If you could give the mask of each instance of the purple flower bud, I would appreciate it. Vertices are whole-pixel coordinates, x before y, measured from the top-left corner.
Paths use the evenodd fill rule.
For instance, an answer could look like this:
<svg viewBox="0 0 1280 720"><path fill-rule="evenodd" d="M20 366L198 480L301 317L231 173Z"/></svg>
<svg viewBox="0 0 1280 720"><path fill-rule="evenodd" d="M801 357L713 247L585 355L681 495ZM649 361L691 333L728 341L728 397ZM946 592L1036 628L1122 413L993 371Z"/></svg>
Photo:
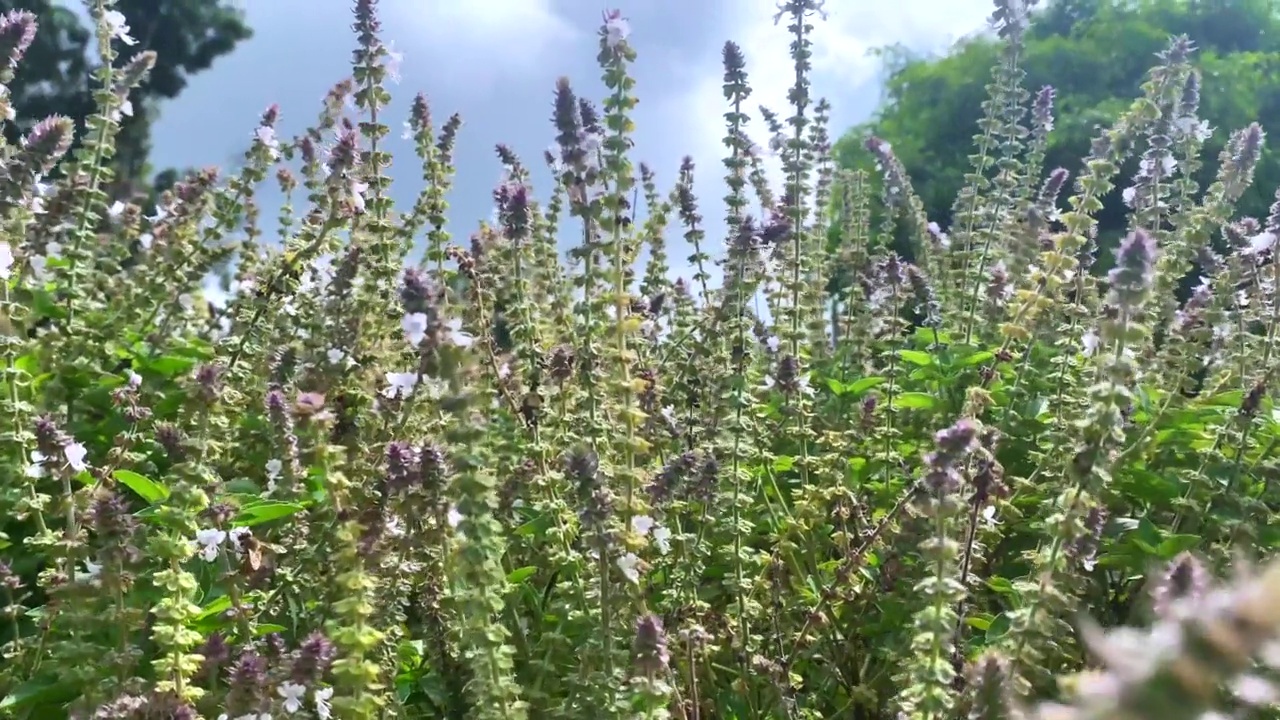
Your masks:
<svg viewBox="0 0 1280 720"><path fill-rule="evenodd" d="M404 490L412 486L418 478L417 465L413 447L406 442L395 441L388 443L386 451L386 476L385 483L388 492L396 492Z"/></svg>
<svg viewBox="0 0 1280 720"><path fill-rule="evenodd" d="M247 649L241 653L230 670L228 680L230 692L229 699L236 708L256 709L266 699L267 663L265 659L252 650Z"/></svg>
<svg viewBox="0 0 1280 720"><path fill-rule="evenodd" d="M1033 105L1033 123L1037 131L1044 134L1052 131L1054 125L1053 106L1056 93L1054 87L1046 85L1038 92Z"/></svg>
<svg viewBox="0 0 1280 720"><path fill-rule="evenodd" d="M657 676L667 668L670 658L664 627L660 618L651 612L637 619L633 649L636 672L641 675L649 677Z"/></svg>
<svg viewBox="0 0 1280 720"><path fill-rule="evenodd" d="M292 678L299 684L310 685L320 682L329 670L336 655L336 650L332 643L320 632L314 632L304 639L297 652L291 671Z"/></svg>
<svg viewBox="0 0 1280 720"><path fill-rule="evenodd" d="M412 103L409 122L411 130L416 134L425 131L429 132L431 128L431 115L429 105L425 95L419 92L415 97Z"/></svg>
<svg viewBox="0 0 1280 720"><path fill-rule="evenodd" d="M687 451L679 455L671 458L655 477L648 489L652 504L656 506L662 506L669 502L686 485L688 480L697 468L698 460L697 454L692 451Z"/></svg>
<svg viewBox="0 0 1280 720"><path fill-rule="evenodd" d="M33 13L23 10L13 10L0 17L0 58L4 58L9 70L15 70L34 39L37 28L37 19Z"/></svg>
<svg viewBox="0 0 1280 720"><path fill-rule="evenodd" d="M222 368L215 364L205 364L198 367L194 376L198 395L205 403L214 403L220 396L223 388L222 379Z"/></svg>
<svg viewBox="0 0 1280 720"><path fill-rule="evenodd" d="M34 175L48 174L72 145L75 124L68 118L60 116L52 116L37 123L22 140L22 161L29 172Z"/></svg>
<svg viewBox="0 0 1280 720"><path fill-rule="evenodd" d="M1209 586L1210 580L1209 574L1197 557L1185 551L1172 560L1161 577L1152 588L1153 610L1158 617L1166 617L1176 602L1184 598L1193 600L1201 596Z"/></svg>
<svg viewBox="0 0 1280 720"><path fill-rule="evenodd" d="M1146 297L1153 281L1157 250L1154 238L1139 227L1123 240L1116 252L1116 266L1109 272L1108 277L1111 287L1108 301L1122 308L1133 309L1139 306Z"/></svg>

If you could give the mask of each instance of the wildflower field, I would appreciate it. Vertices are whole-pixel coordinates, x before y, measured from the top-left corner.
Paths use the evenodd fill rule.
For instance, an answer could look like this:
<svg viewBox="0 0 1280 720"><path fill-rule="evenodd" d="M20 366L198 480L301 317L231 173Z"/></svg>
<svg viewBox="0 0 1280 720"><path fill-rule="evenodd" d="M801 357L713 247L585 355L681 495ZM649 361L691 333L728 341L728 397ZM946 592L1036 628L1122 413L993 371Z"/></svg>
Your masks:
<svg viewBox="0 0 1280 720"><path fill-rule="evenodd" d="M1201 80L1192 38L1172 37L1137 97L1072 168L1043 165L1054 116L1053 88L1024 88L1018 64L1029 10L1024 0L995 0L991 21L1003 44L951 228L928 219L888 141L865 139L878 173L835 170L824 100L809 95L810 34L823 15L818 0L784 0L777 19L794 34L792 108L769 113L750 101L751 62L735 43L724 44L724 164L716 169L685 163L669 189L630 153L636 53L625 16L606 12L598 34L602 88L554 87L550 188L530 188L527 160L498 145L504 180L493 192L496 222L460 228L446 224L459 117L438 118L418 95L408 127L421 165L421 191L412 207L391 207L386 146L390 50L381 42L376 0L354 0L353 75L334 86L312 128L295 138L277 136L278 109L266 109L235 174L198 171L146 206L109 194L114 134L155 54L131 52L131 28L111 0L89 0L103 63L87 128L52 116L0 151L0 367L0 645L0 718L523 719L527 718L1184 719L1275 717L1280 697L1280 566L1268 560L1280 537L1277 387L1280 198L1266 219L1235 215L1265 145L1261 126L1215 129L1197 117ZM0 81L9 82L38 28L29 12L0 17ZM1099 248L1095 215L1113 191L1132 209L1120 246ZM287 194L276 236L262 230L257 194L272 182ZM730 237L709 237L696 197L724 196ZM1215 182L1197 186L1205 139L1230 132ZM236 282L225 306L200 301L203 280L226 267ZM687 260L667 253L677 235L695 250ZM782 178L766 177L766 154L782 159Z"/></svg>

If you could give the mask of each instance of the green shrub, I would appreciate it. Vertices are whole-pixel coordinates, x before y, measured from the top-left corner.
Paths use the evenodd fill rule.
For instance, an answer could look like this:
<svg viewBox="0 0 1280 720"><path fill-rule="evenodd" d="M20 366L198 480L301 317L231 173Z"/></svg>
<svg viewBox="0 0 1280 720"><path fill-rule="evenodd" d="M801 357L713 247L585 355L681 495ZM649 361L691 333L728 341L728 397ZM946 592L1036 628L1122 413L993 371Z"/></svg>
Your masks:
<svg viewBox="0 0 1280 720"><path fill-rule="evenodd" d="M1231 216L1263 147L1257 124L1233 133L1216 182L1201 190L1191 179L1206 132L1195 116L1200 81L1187 38L1174 38L1137 99L1074 171L1040 166L1052 118L1052 91L1024 92L1018 67L1026 10L1011 0L995 3L1002 45L969 179L948 234L927 219L888 143L867 139L883 174L881 198L865 175L833 172L824 101L811 99L806 79L815 0L788 0L780 13L794 35L793 117L764 116L786 178L776 198L748 135L746 59L734 43L725 45L727 246L715 253L705 237L687 160L669 196L629 160L634 54L622 15L606 14L599 41L606 96L599 110L562 80L555 89L554 186L544 204L534 199L523 162L499 146L506 177L494 193L497 216L460 248L445 226L457 116L436 127L423 97L415 99L409 130L422 162L423 188L411 210L397 213L388 198L386 61L373 0L357 0L354 78L335 86L315 127L296 138L276 138L276 109L266 111L238 173L199 172L176 186L151 211L105 195L118 115L155 56L116 59L129 30L107 0L94 0L103 63L94 115L73 158L71 122L53 117L3 152L3 503L1 715L18 718L612 718L1210 718L1209 711L1272 708L1271 671L1280 660L1280 565L1215 586L1210 574L1275 546L1278 417L1271 395L1277 362L1280 201L1266 221ZM1125 158L1138 153L1129 232L1106 276L1092 274L1095 214ZM282 248L262 238L255 195L272 174L290 198L279 219ZM5 80L32 38L33 16L14 12L0 21ZM201 279L230 263L237 287L225 308L200 303ZM691 280L673 280L664 238L680 231L693 247ZM1173 290L1193 270L1206 280L1181 303ZM566 262L556 244L561 235L578 238Z"/></svg>

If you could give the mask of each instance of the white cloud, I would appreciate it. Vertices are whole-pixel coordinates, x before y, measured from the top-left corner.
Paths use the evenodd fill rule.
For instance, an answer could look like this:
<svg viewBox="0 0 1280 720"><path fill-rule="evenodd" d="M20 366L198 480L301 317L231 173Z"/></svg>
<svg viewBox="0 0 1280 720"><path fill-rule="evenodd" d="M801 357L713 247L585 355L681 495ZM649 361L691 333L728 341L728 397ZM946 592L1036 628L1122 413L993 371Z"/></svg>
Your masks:
<svg viewBox="0 0 1280 720"><path fill-rule="evenodd" d="M387 36L402 38L401 46L412 46L415 53L427 52L435 62L448 63L438 66L441 81L476 87L477 83L491 86L500 80L519 76L552 55L552 51L575 38L580 33L553 10L551 0L434 0L388 0L381 7Z"/></svg>

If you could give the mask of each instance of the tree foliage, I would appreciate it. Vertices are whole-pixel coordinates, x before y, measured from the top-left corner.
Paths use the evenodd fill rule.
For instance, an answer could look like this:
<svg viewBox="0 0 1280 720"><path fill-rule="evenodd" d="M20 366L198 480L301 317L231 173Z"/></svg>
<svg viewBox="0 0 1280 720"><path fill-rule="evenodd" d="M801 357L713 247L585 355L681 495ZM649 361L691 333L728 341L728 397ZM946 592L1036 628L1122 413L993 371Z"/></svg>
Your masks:
<svg viewBox="0 0 1280 720"><path fill-rule="evenodd" d="M1056 89L1056 123L1046 155L1045 168L1063 167L1076 174L1097 128L1112 123L1136 93L1157 52L1164 48L1169 36L1185 34L1198 42L1197 64L1204 78L1200 113L1216 131L1206 144L1205 164L1196 177L1203 188L1215 175L1228 130L1280 116L1280 4L1274 0L1055 0L1033 15L1022 63L1031 91L1050 84ZM874 161L861 144L869 133L889 141L908 172L930 218L945 228L951 224L952 202L964 184L988 82L999 51L996 38L983 34L962 40L944 57L903 57L900 49L890 56L883 105L873 119L850 130L835 147L841 166L870 168ZM1241 200L1241 214L1264 217L1272 199L1266 189L1280 183L1280 157L1267 152L1257 170L1258 184ZM1105 206L1098 216L1102 246L1109 246L1123 232L1126 212L1121 196L1122 184L1104 199ZM1123 169L1122 177L1130 177L1136 169L1136 159Z"/></svg>
<svg viewBox="0 0 1280 720"><path fill-rule="evenodd" d="M122 118L120 136L117 141L116 176L123 185L121 195L140 185L149 173L150 127L158 117L157 102L177 97L186 87L190 76L206 69L252 34L242 11L232 0L118 0L113 8L125 15L137 44L127 48L129 54L154 49L159 59L148 77L132 94L133 115ZM51 115L68 116L81 128L95 106L91 95L95 37L83 15L72 11L66 3L53 0L0 0L0 11L25 10L34 13L41 29L9 88L18 116L5 129L6 139L14 143L38 121Z"/></svg>

